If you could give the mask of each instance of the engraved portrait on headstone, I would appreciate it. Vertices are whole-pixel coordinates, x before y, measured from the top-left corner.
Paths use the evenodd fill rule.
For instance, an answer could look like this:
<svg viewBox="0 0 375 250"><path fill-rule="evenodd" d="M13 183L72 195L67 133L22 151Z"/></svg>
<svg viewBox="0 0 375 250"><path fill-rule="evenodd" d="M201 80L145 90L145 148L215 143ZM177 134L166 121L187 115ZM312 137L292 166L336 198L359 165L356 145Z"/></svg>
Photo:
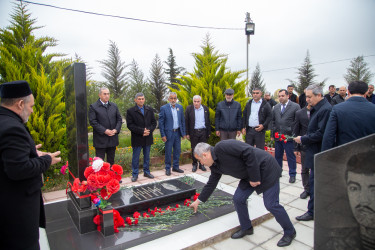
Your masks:
<svg viewBox="0 0 375 250"><path fill-rule="evenodd" d="M315 203L316 211L315 216L314 249L375 249L375 135L371 135L366 137L321 153L316 156L316 185L315 189L316 193L316 199Z"/></svg>

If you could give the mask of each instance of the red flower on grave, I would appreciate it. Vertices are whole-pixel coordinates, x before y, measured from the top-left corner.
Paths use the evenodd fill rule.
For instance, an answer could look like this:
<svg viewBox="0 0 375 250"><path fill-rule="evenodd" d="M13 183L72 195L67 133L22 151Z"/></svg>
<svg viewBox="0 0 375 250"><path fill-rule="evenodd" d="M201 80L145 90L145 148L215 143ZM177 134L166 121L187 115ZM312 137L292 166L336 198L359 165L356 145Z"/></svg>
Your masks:
<svg viewBox="0 0 375 250"><path fill-rule="evenodd" d="M284 134L282 134L281 137L281 139L285 140L286 138Z"/></svg>
<svg viewBox="0 0 375 250"><path fill-rule="evenodd" d="M96 215L93 220L93 221L96 225L100 225L100 215Z"/></svg>
<svg viewBox="0 0 375 250"><path fill-rule="evenodd" d="M114 179L110 180L106 186L106 187L108 191L108 192L112 193L112 194L117 192L118 190L119 192L120 186L119 181Z"/></svg>
<svg viewBox="0 0 375 250"><path fill-rule="evenodd" d="M102 167L101 170L108 171L110 170L110 164L106 162L104 162Z"/></svg>
<svg viewBox="0 0 375 250"><path fill-rule="evenodd" d="M133 225L136 225L138 224L138 219L137 219L136 220L135 219L133 223L135 224Z"/></svg>
<svg viewBox="0 0 375 250"><path fill-rule="evenodd" d="M268 148L267 145L266 147L265 145L264 150L266 150L267 152Z"/></svg>
<svg viewBox="0 0 375 250"><path fill-rule="evenodd" d="M100 175L100 173L97 177L96 186L98 188L103 188L110 180L111 179L109 175Z"/></svg>
<svg viewBox="0 0 375 250"><path fill-rule="evenodd" d="M116 174L121 175L123 174L123 169L120 165L114 164L113 166L112 164L112 169Z"/></svg>
<svg viewBox="0 0 375 250"><path fill-rule="evenodd" d="M90 166L86 168L84 172L84 175L86 179L95 171L92 169L92 166Z"/></svg>
<svg viewBox="0 0 375 250"><path fill-rule="evenodd" d="M104 188L103 187L100 191L100 195L104 200L108 200L111 196L111 193L110 192L106 192L108 191Z"/></svg>
<svg viewBox="0 0 375 250"><path fill-rule="evenodd" d="M277 132L276 131L274 137L277 138L279 138L279 133Z"/></svg>
<svg viewBox="0 0 375 250"><path fill-rule="evenodd" d="M140 215L140 213L136 211L135 213L134 211L133 218L137 219Z"/></svg>
<svg viewBox="0 0 375 250"><path fill-rule="evenodd" d="M133 224L132 223L132 221L130 217L127 217L125 220L125 222L129 225Z"/></svg>
<svg viewBox="0 0 375 250"><path fill-rule="evenodd" d="M89 175L87 179L88 185L96 189L97 187L97 176L94 174L90 174L92 175Z"/></svg>
<svg viewBox="0 0 375 250"><path fill-rule="evenodd" d="M176 204L175 207L178 208L179 208L179 204Z"/></svg>
<svg viewBox="0 0 375 250"><path fill-rule="evenodd" d="M193 198L193 199L195 202L198 198L200 194L201 193L196 193Z"/></svg>
<svg viewBox="0 0 375 250"><path fill-rule="evenodd" d="M146 213L144 211L143 216L145 218L151 217Z"/></svg>

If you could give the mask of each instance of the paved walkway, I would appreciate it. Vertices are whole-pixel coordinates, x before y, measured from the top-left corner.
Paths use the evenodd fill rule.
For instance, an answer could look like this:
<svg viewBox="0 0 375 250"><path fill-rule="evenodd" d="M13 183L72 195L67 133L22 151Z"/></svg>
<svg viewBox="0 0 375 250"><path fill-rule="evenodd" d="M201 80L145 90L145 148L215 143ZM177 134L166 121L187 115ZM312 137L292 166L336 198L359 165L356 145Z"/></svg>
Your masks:
<svg viewBox="0 0 375 250"><path fill-rule="evenodd" d="M296 216L301 215L306 211L308 199L303 200L298 197L303 191L300 174L298 173L295 184L290 184L288 175L286 162L284 161L283 175L280 181L280 202L286 209L297 231L297 237L290 246L283 248L287 250L292 249L304 250L305 249L313 249L313 243L314 225L313 221L305 222L300 222L295 220ZM275 219L273 218L262 223L254 228L254 235L246 236L241 239L234 240L228 237L219 242L215 241L210 245L206 244L206 250L224 250L232 248L239 249L278 249L276 245L278 241L282 236L282 229ZM149 179L140 174L137 182L131 182L131 177L123 178L122 185L136 185L173 178L192 173L191 168L191 164L186 164L179 167L186 172L182 174L172 172L171 176L166 176L164 170L154 171L151 173L156 177L153 179ZM46 203L66 199L65 190L52 192L44 193L43 197ZM229 176L223 176L220 182L233 187L237 187L239 180ZM210 175L209 171L205 172L199 169L196 174L206 177ZM301 166L297 163L297 172L300 173ZM237 222L237 226L240 224Z"/></svg>

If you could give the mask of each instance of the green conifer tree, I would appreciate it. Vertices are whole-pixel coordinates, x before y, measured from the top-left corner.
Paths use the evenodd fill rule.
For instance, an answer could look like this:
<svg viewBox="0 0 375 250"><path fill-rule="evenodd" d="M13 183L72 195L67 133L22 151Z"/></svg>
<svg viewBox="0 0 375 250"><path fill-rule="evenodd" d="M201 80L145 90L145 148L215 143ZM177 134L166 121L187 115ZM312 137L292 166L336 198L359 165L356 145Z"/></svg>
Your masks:
<svg viewBox="0 0 375 250"><path fill-rule="evenodd" d="M250 84L248 95L249 96L251 96L253 88L260 88L263 94L265 93L265 88L264 81L263 81L261 72L259 63L258 62L254 71L253 71L251 79Z"/></svg>
<svg viewBox="0 0 375 250"><path fill-rule="evenodd" d="M363 56L359 56L351 60L350 65L347 69L347 73L344 76L344 78L348 84L353 81L363 81L367 83L368 84L370 83L372 78L375 75L371 72L367 62L365 62Z"/></svg>
<svg viewBox="0 0 375 250"><path fill-rule="evenodd" d="M207 35L201 47L202 51L201 53L192 53L195 60L195 66L193 72L188 72L186 76L181 76L180 84L178 84L179 90L175 91L178 95L178 99L185 109L190 104L192 104L192 99L194 95L200 95L202 98L202 104L206 105L209 109L210 115L212 136L210 138L210 143L214 144L216 136L214 132L216 107L219 102L225 100L224 91L228 88L232 88L235 92L234 99L240 103L243 109L245 106L248 99L245 92L246 80L239 80L242 73L246 72L245 70L231 72L226 66L228 57L219 53L210 42L210 37Z"/></svg>
<svg viewBox="0 0 375 250"><path fill-rule="evenodd" d="M56 60L55 58L64 55L55 53L49 55L45 52L47 48L56 45L56 40L49 37L35 38L33 31L40 28L35 26L36 20L31 18L25 5L21 2L14 7L14 12L11 16L10 26L0 29L0 79L1 83L18 80L24 80L28 81L32 90L35 100L34 112L30 116L27 126L36 144L43 144L43 151L53 152L59 150L64 154L65 150L65 111L63 77L63 69L71 62L67 60Z"/></svg>

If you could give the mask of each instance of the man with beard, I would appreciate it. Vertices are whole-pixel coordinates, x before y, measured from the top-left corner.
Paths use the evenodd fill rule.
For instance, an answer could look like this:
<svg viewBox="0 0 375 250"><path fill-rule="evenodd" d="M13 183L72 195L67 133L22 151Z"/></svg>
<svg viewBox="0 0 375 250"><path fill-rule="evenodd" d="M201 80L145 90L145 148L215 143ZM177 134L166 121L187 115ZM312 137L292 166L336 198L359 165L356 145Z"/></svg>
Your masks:
<svg viewBox="0 0 375 250"><path fill-rule="evenodd" d="M59 151L52 153L46 153L38 150L41 146L35 144L25 124L33 111L34 99L29 84L25 81L15 81L1 84L0 87L0 96L1 100L0 115L0 120L2 124L0 127L0 195L2 202L0 209L0 223L1 227L0 232L0 245L2 249L39 249L39 227L45 227L46 223L41 188L43 185L42 178L42 174L46 172L50 165L60 162Z"/></svg>

